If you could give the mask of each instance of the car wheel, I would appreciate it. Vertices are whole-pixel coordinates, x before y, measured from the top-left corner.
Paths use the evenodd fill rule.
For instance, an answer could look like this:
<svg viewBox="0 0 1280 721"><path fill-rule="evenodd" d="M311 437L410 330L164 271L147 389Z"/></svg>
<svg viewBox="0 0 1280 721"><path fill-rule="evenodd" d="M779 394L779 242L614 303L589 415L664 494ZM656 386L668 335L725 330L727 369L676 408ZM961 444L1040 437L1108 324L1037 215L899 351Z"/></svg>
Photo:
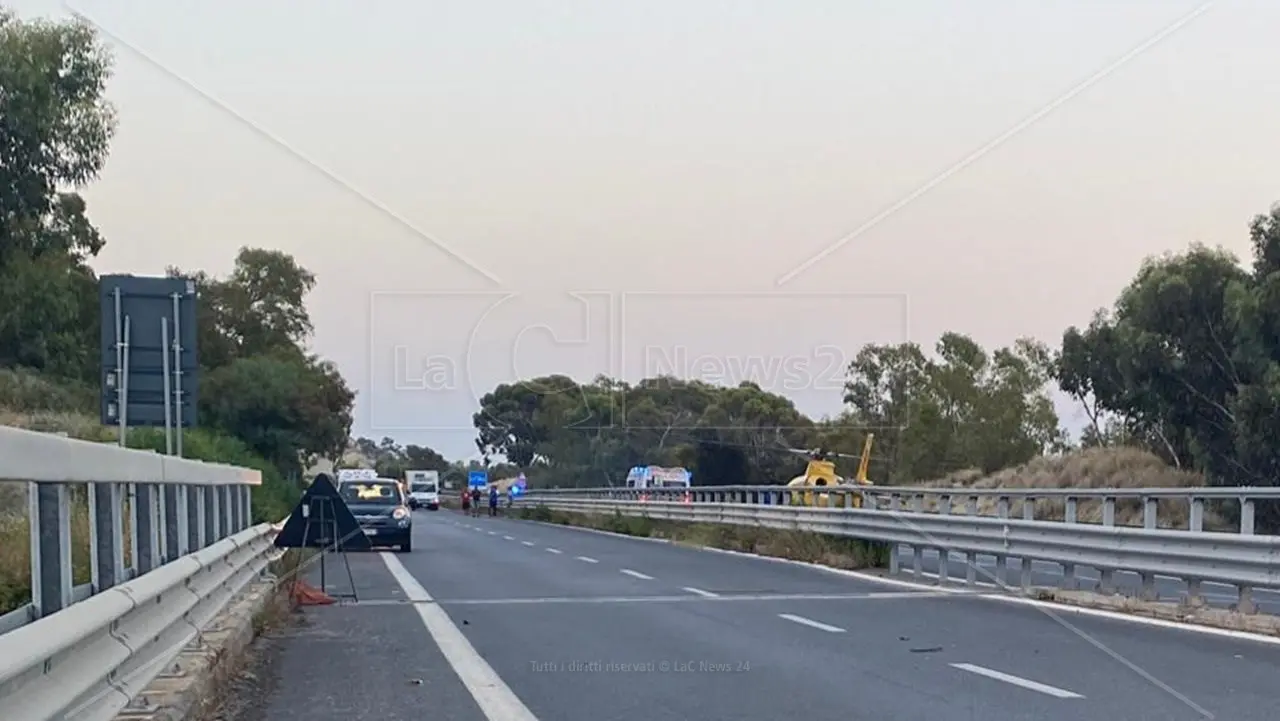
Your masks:
<svg viewBox="0 0 1280 721"><path fill-rule="evenodd" d="M411 541L407 540L399 545L399 550L404 553L412 552L412 545Z"/></svg>

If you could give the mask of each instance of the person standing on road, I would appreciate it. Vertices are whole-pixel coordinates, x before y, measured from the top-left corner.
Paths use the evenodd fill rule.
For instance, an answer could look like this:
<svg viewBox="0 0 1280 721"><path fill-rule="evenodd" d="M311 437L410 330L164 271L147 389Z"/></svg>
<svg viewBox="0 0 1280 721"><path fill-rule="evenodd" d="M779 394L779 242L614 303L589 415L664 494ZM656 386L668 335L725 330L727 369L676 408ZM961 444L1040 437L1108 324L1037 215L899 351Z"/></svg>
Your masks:
<svg viewBox="0 0 1280 721"><path fill-rule="evenodd" d="M471 501L471 512L473 516L480 516L481 491L477 486L470 489Z"/></svg>
<svg viewBox="0 0 1280 721"><path fill-rule="evenodd" d="M489 487L489 516L496 516L498 512L499 492L496 484Z"/></svg>

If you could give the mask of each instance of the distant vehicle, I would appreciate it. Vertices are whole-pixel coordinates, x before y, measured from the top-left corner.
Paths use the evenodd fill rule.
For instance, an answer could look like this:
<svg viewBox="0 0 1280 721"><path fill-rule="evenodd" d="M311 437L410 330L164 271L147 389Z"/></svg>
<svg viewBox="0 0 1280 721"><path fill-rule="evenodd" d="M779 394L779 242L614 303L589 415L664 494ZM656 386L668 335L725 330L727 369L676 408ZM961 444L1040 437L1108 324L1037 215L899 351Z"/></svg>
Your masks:
<svg viewBox="0 0 1280 721"><path fill-rule="evenodd" d="M432 511L440 510L439 472L432 470L407 470L405 474L408 487L408 501L410 509L415 509L424 507Z"/></svg>
<svg viewBox="0 0 1280 721"><path fill-rule="evenodd" d="M668 468L657 466L637 466L630 470L626 479L626 488L689 488L691 484L691 473L683 467Z"/></svg>
<svg viewBox="0 0 1280 721"><path fill-rule="evenodd" d="M354 480L339 484L339 493L373 547L396 547L403 552L411 552L412 540L412 516L400 482L394 479L376 477L372 480Z"/></svg>

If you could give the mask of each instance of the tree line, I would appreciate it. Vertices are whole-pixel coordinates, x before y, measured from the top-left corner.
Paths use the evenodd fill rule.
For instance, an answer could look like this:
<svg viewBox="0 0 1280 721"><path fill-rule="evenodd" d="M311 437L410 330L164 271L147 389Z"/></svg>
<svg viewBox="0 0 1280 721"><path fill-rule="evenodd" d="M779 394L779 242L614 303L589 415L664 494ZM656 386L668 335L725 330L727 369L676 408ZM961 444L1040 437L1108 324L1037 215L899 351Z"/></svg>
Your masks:
<svg viewBox="0 0 1280 721"><path fill-rule="evenodd" d="M1278 204L1248 224L1252 260L1248 265L1226 250L1197 245L1146 260L1110 308L1099 309L1087 326L1066 328L1057 347L1026 338L990 352L963 333L945 333L931 349L914 343L866 346L848 366L843 411L835 418L807 419L788 399L746 382L733 389L662 376L631 384L602 376L584 384L560 375L501 385L484 396L474 419L479 450L538 471L549 482L568 485L616 484L629 466L648 463L689 467L702 484L775 483L799 474L805 460L785 448L821 448L857 456L867 433L876 434L870 475L877 483L902 483L941 478L960 470L996 471L1047 454L1062 454L1076 448L1128 446L1146 449L1173 467L1202 473L1210 484L1274 486L1280 476L1280 273L1280 208ZM1062 427L1049 392L1056 388L1074 398L1086 412L1089 425L1077 440ZM1260 523L1280 524L1280 511L1260 508Z"/></svg>
<svg viewBox="0 0 1280 721"><path fill-rule="evenodd" d="M73 396L90 400L74 410L95 414L100 371L97 275L89 264L108 243L89 218L85 201L77 190L97 178L106 161L118 118L105 93L113 60L93 29L85 23L19 19L14 12L0 7L0 368L19 369L56 385L90 391ZM313 330L305 301L317 278L287 253L269 249L241 248L230 276L222 277L170 268L169 275L192 277L198 288L198 352L201 369L199 420L202 429L187 449L192 455L237 456L205 459L241 462L246 454L262 460L275 478L297 478L316 457L336 458L347 447L355 395L333 365L307 349ZM139 432L137 443L155 444L155 435ZM201 442L200 432L223 437Z"/></svg>

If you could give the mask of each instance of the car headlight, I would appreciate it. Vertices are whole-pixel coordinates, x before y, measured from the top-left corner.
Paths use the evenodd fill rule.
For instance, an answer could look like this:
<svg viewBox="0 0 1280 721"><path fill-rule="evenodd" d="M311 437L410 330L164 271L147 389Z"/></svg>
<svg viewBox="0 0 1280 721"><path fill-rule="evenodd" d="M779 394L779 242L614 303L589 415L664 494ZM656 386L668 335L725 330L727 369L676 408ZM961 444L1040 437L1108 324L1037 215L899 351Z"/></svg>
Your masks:
<svg viewBox="0 0 1280 721"><path fill-rule="evenodd" d="M402 520L406 519L409 515L409 510L402 506L395 508L392 514L392 517L397 520Z"/></svg>

